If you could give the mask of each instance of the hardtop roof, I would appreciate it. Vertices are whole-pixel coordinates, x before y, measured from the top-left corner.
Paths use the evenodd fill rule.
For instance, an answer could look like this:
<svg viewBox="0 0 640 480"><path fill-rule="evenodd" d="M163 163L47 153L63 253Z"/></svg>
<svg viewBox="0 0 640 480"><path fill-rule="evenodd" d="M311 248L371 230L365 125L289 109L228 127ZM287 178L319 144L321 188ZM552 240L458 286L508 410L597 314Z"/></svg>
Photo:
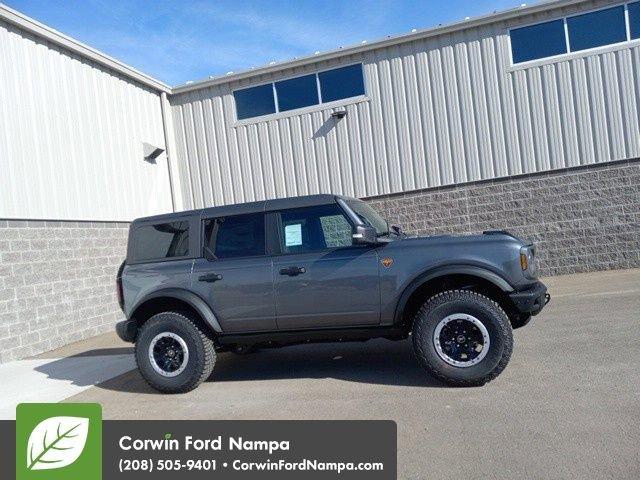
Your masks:
<svg viewBox="0 0 640 480"><path fill-rule="evenodd" d="M195 216L203 218L221 216L237 215L280 210L305 207L335 203L338 198L357 200L353 198L339 195L327 194L318 194L314 195L264 200L252 202L213 207L163 214L135 219L132 223L147 223L159 221L169 221L190 218Z"/></svg>

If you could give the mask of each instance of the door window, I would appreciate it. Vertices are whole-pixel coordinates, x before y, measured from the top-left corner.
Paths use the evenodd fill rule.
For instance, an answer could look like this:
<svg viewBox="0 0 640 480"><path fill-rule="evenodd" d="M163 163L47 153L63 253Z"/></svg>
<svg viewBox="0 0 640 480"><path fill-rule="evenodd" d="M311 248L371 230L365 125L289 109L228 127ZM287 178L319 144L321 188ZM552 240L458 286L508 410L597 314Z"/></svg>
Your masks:
<svg viewBox="0 0 640 480"><path fill-rule="evenodd" d="M288 210L279 213L280 221L281 252L286 253L303 253L350 246L353 244L352 233L352 227L345 215L337 204L318 206Z"/></svg>
<svg viewBox="0 0 640 480"><path fill-rule="evenodd" d="M218 259L245 257L265 255L265 225L263 213L223 217L204 220L205 246L212 255Z"/></svg>

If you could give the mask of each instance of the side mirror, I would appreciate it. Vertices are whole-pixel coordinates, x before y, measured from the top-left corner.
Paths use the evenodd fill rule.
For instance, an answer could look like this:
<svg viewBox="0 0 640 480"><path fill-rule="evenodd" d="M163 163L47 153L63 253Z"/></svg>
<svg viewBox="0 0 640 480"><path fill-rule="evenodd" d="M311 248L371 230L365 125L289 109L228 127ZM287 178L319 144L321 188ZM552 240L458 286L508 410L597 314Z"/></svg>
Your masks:
<svg viewBox="0 0 640 480"><path fill-rule="evenodd" d="M377 233L375 229L368 226L356 225L356 231L353 235L354 242L358 244L377 244L378 242Z"/></svg>

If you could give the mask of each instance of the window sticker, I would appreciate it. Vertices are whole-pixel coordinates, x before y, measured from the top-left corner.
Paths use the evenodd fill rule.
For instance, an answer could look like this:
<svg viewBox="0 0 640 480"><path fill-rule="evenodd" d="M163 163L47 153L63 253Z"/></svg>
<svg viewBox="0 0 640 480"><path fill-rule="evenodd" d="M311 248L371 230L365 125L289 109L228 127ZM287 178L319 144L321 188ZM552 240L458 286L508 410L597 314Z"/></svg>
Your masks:
<svg viewBox="0 0 640 480"><path fill-rule="evenodd" d="M298 224L285 225L285 246L288 247L294 246L298 246L302 245L302 225L298 223Z"/></svg>

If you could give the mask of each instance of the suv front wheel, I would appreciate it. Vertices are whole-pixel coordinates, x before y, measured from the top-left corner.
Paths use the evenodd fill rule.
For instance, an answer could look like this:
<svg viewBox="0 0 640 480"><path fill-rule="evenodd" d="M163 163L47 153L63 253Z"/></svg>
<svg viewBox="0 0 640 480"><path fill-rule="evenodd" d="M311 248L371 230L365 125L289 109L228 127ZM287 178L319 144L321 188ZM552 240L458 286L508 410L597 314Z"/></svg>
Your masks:
<svg viewBox="0 0 640 480"><path fill-rule="evenodd" d="M430 374L450 384L458 386L475 386L484 384L498 376L507 365L511 355L513 344L512 329L507 315L499 305L488 297L472 291L462 290L452 290L437 294L424 303L414 318L412 337L415 354L421 364Z"/></svg>
<svg viewBox="0 0 640 480"><path fill-rule="evenodd" d="M162 312L151 317L140 329L135 346L135 357L140 372L147 383L155 389L165 393L184 393L192 390L209 377L212 372L216 358L215 348L212 341L196 324L192 319L182 313L174 312Z"/></svg>

